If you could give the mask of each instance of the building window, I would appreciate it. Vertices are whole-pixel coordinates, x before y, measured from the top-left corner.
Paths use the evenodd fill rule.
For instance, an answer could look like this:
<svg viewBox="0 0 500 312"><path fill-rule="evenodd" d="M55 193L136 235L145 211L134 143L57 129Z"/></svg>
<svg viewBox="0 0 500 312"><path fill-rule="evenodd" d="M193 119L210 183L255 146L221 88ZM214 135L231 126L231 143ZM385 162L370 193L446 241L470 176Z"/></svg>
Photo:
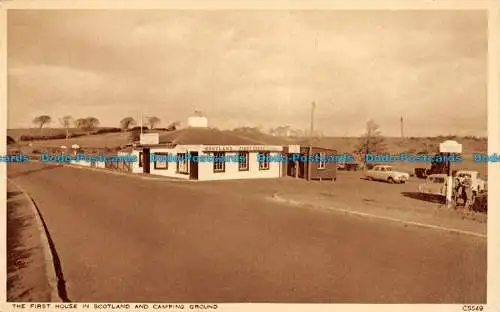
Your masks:
<svg viewBox="0 0 500 312"><path fill-rule="evenodd" d="M214 155L213 171L216 172L225 172L225 153L223 152L215 152Z"/></svg>
<svg viewBox="0 0 500 312"><path fill-rule="evenodd" d="M183 174L188 174L189 172L189 161L188 163L187 153L178 153L177 156L177 172Z"/></svg>
<svg viewBox="0 0 500 312"><path fill-rule="evenodd" d="M238 156L239 163L238 167L239 171L248 171L249 169L249 153L247 152L240 152Z"/></svg>
<svg viewBox="0 0 500 312"><path fill-rule="evenodd" d="M264 153L259 153L258 158L259 166L259 170L269 170L269 163L270 153L268 152L262 152Z"/></svg>
<svg viewBox="0 0 500 312"><path fill-rule="evenodd" d="M168 169L168 163L167 159L168 153L155 153L155 156L154 169L156 169L164 170Z"/></svg>
<svg viewBox="0 0 500 312"><path fill-rule="evenodd" d="M324 153L319 153L318 156L319 160L318 165L318 169L325 169L326 167L326 154Z"/></svg>
<svg viewBox="0 0 500 312"><path fill-rule="evenodd" d="M138 164L141 169L143 166L143 152L139 152L139 155Z"/></svg>

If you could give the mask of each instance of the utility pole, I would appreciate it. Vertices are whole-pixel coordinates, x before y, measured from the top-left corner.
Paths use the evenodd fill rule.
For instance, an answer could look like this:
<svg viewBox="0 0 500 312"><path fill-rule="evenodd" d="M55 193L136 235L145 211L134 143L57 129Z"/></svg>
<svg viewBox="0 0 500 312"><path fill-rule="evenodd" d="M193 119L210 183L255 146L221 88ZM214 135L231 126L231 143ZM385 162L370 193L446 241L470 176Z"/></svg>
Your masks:
<svg viewBox="0 0 500 312"><path fill-rule="evenodd" d="M401 117L400 120L401 138L404 138L404 128L403 121L403 117Z"/></svg>
<svg viewBox="0 0 500 312"><path fill-rule="evenodd" d="M310 146L312 142L311 142L314 129L314 115L315 107L315 103L313 100L311 110L310 123L310 127L309 140Z"/></svg>
<svg viewBox="0 0 500 312"><path fill-rule="evenodd" d="M314 120L315 102L313 101L312 103L310 121L310 126L309 139L308 156L307 163L308 171L307 180L310 180L311 178L311 162L309 158L311 157L312 151L312 139L314 128Z"/></svg>
<svg viewBox="0 0 500 312"><path fill-rule="evenodd" d="M313 100L311 108L310 125L309 138L309 142L307 162L307 181L311 180L311 162L309 158L311 157L312 151L312 138L314 130L314 119L315 103ZM318 48L318 34L317 32L314 41L315 47L316 52Z"/></svg>
<svg viewBox="0 0 500 312"><path fill-rule="evenodd" d="M141 110L140 115L140 133L142 136L143 132L143 114Z"/></svg>

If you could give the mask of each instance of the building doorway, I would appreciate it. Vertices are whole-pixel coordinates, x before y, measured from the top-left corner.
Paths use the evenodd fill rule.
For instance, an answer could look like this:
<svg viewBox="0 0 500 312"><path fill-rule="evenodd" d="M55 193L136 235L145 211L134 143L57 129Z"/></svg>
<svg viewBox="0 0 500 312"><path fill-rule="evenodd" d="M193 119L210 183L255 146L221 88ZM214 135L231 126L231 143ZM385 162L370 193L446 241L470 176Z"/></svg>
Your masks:
<svg viewBox="0 0 500 312"><path fill-rule="evenodd" d="M149 174L150 172L150 149L148 148L144 148L142 155L143 155L143 172Z"/></svg>
<svg viewBox="0 0 500 312"><path fill-rule="evenodd" d="M198 180L198 152L190 152L190 168L189 175L191 180ZM196 159L193 158L196 157Z"/></svg>
<svg viewBox="0 0 500 312"><path fill-rule="evenodd" d="M294 161L292 160L294 154L287 154L288 162L286 163L287 167L287 175L293 177L297 176L298 178L299 163L298 161Z"/></svg>

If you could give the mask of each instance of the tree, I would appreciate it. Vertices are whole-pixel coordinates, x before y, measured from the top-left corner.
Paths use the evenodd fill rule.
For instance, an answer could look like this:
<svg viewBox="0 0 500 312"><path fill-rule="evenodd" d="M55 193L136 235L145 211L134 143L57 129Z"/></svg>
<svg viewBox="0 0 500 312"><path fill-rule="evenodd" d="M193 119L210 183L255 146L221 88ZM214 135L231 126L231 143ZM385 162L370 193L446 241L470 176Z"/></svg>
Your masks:
<svg viewBox="0 0 500 312"><path fill-rule="evenodd" d="M100 122L98 118L94 117L88 117L86 118L87 122L87 126L89 130L90 131L94 129L98 126L99 126Z"/></svg>
<svg viewBox="0 0 500 312"><path fill-rule="evenodd" d="M89 133L99 125L99 120L95 117L89 117L85 118L80 118L75 121L75 126L78 128L88 132Z"/></svg>
<svg viewBox="0 0 500 312"><path fill-rule="evenodd" d="M35 117L33 121L40 129L46 124L50 123L51 121L51 117L47 115L40 115L42 116Z"/></svg>
<svg viewBox="0 0 500 312"><path fill-rule="evenodd" d="M161 121L158 117L154 116L147 118L147 123L150 127L150 129L154 129L155 125L159 124Z"/></svg>
<svg viewBox="0 0 500 312"><path fill-rule="evenodd" d="M370 119L366 124L366 133L360 138L360 142L356 149L356 152L362 154L375 153L383 151L385 147L384 137L382 135L378 124L376 124L374 120Z"/></svg>
<svg viewBox="0 0 500 312"><path fill-rule="evenodd" d="M177 130L178 126L179 128L180 122L178 121L174 121L176 122L172 122L167 128L167 131L173 131Z"/></svg>
<svg viewBox="0 0 500 312"><path fill-rule="evenodd" d="M132 126L136 125L136 121L131 117L124 117L120 122L120 127L125 131L127 130Z"/></svg>
<svg viewBox="0 0 500 312"><path fill-rule="evenodd" d="M80 129L84 129L86 124L86 122L85 118L79 118L74 121L75 128L76 127Z"/></svg>
<svg viewBox="0 0 500 312"><path fill-rule="evenodd" d="M288 136L289 133L291 129L291 127L286 125L287 126L279 126L275 128L271 128L269 132L270 132L271 135L276 136Z"/></svg>
<svg viewBox="0 0 500 312"><path fill-rule="evenodd" d="M68 115L59 119L60 124L65 128L66 134L66 140L68 140L69 134L69 128L71 124L72 118L72 117Z"/></svg>

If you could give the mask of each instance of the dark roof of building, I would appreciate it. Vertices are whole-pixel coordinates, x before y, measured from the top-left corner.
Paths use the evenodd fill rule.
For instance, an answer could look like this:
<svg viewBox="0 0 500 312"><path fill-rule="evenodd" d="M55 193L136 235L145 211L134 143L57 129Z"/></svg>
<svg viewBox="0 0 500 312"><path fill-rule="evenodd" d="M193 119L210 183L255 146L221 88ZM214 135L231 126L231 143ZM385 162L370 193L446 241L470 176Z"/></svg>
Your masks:
<svg viewBox="0 0 500 312"><path fill-rule="evenodd" d="M211 128L188 128L179 130L166 132L159 134L159 144L186 145L258 145L267 145L267 143L259 140L255 140L250 138L237 135L229 132Z"/></svg>
<svg viewBox="0 0 500 312"><path fill-rule="evenodd" d="M241 127L243 128L238 128L231 130L224 130L226 132L243 137L263 142L269 145L284 145L291 144L292 139L284 137L273 136L262 132L256 128L248 127Z"/></svg>

